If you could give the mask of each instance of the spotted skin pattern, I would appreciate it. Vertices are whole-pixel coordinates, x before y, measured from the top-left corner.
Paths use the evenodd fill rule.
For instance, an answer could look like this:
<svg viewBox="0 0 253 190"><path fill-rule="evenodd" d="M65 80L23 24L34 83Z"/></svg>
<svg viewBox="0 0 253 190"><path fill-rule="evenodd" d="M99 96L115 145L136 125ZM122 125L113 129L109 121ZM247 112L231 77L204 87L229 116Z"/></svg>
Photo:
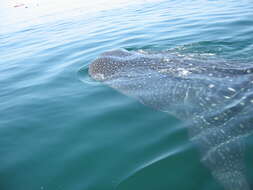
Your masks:
<svg viewBox="0 0 253 190"><path fill-rule="evenodd" d="M209 168L214 176L226 190L251 190L245 174L244 153L244 138L252 133L253 126L253 65L245 63L230 63L224 60L219 62L217 59L203 57L194 55L181 55L176 53L166 52L159 53L139 51L129 51L121 49L103 53L100 57L93 61L89 66L89 73L92 78L103 83L128 96L134 97L144 104L161 111L171 114L180 119L189 122L188 128L191 140L196 144L200 151L203 163Z"/></svg>

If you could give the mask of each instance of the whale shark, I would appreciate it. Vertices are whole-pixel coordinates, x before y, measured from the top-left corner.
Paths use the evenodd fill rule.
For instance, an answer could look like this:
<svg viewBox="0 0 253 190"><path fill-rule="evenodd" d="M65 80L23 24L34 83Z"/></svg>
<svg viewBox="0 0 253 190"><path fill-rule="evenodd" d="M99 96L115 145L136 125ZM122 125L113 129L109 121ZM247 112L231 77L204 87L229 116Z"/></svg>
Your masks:
<svg viewBox="0 0 253 190"><path fill-rule="evenodd" d="M138 51L130 51L123 49L119 49L103 53L89 65L89 74L91 78L108 86L123 94L134 98L143 104L153 108L167 113L187 123L187 129L189 133L189 139L195 144L199 151L202 163L210 170L212 174L226 190L248 190L252 189L246 175L246 165L244 160L245 146L245 138L253 133L253 64L214 58L208 56L189 54L184 55L167 51L162 52Z"/></svg>

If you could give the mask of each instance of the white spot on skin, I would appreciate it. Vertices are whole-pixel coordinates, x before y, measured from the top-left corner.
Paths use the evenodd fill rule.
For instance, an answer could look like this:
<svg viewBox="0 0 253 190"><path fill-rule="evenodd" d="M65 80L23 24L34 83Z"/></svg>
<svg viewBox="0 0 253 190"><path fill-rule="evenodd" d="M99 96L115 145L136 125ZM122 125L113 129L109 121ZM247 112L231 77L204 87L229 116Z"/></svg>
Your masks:
<svg viewBox="0 0 253 190"><path fill-rule="evenodd" d="M214 117L214 120L219 120L219 117Z"/></svg>
<svg viewBox="0 0 253 190"><path fill-rule="evenodd" d="M104 74L98 73L93 77L96 79L100 80L104 80L105 78Z"/></svg>
<svg viewBox="0 0 253 190"><path fill-rule="evenodd" d="M167 69L161 69L159 70L158 71L158 72L163 73L167 73L171 70Z"/></svg>
<svg viewBox="0 0 253 190"><path fill-rule="evenodd" d="M190 74L191 72L183 68L179 68L178 70L179 72L179 76L186 76Z"/></svg>
<svg viewBox="0 0 253 190"><path fill-rule="evenodd" d="M189 88L187 88L186 92L186 96L185 96L184 100L185 102L188 98L189 92Z"/></svg>
<svg viewBox="0 0 253 190"><path fill-rule="evenodd" d="M216 86L212 84L209 84L208 87L210 88L214 88Z"/></svg>
<svg viewBox="0 0 253 190"><path fill-rule="evenodd" d="M253 103L253 99L251 99L250 102Z"/></svg>
<svg viewBox="0 0 253 190"><path fill-rule="evenodd" d="M232 97L226 96L224 96L224 98L229 99Z"/></svg>
<svg viewBox="0 0 253 190"><path fill-rule="evenodd" d="M139 53L145 53L145 51L143 50L138 50Z"/></svg>
<svg viewBox="0 0 253 190"><path fill-rule="evenodd" d="M233 88L229 87L228 90L234 92L235 92L237 91Z"/></svg>

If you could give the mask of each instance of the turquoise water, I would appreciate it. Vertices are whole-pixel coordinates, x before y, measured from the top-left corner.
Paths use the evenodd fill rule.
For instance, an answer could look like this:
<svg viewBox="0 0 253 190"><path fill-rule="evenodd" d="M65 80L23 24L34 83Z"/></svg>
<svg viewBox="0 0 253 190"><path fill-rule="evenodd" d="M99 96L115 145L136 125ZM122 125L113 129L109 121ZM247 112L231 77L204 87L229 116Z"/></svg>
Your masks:
<svg viewBox="0 0 253 190"><path fill-rule="evenodd" d="M114 189L125 190L222 190L221 186L214 180L207 169L201 164L198 152L188 139L187 131L181 122L173 117L146 107L136 101L100 84L89 82L86 66L102 52L119 48L131 50L170 50L181 53L195 53L204 56L215 56L224 59L253 61L253 5L251 0L237 1L233 0L223 1L188 0L184 1L140 1L120 4L108 3L102 6L98 3L93 8L80 1L74 1L75 5L61 4L54 5L34 4L17 8L7 5L1 6L0 15L0 140L0 180L0 190L110 190ZM248 138L246 160L249 179L253 180L252 150L253 146L252 138Z"/></svg>

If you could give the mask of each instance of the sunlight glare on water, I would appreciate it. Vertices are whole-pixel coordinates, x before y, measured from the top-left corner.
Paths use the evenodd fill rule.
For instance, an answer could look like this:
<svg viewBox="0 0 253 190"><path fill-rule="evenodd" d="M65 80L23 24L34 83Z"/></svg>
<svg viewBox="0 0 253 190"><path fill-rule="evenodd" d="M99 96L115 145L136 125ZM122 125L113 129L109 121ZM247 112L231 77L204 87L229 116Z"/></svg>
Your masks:
<svg viewBox="0 0 253 190"><path fill-rule="evenodd" d="M70 1L66 0L56 0L52 1L48 0L8 0L1 3L2 10L0 14L1 17L0 20L1 21L0 26L2 29L0 33L4 32L5 30L10 31L10 28L22 28L26 27L30 25L39 24L49 22L53 20L62 19L79 15L86 15L94 13L100 11L104 11L119 8L123 8L129 5L134 4L147 3L155 0L92 0L94 1L86 0L74 0ZM10 27L10 22L12 24Z"/></svg>

